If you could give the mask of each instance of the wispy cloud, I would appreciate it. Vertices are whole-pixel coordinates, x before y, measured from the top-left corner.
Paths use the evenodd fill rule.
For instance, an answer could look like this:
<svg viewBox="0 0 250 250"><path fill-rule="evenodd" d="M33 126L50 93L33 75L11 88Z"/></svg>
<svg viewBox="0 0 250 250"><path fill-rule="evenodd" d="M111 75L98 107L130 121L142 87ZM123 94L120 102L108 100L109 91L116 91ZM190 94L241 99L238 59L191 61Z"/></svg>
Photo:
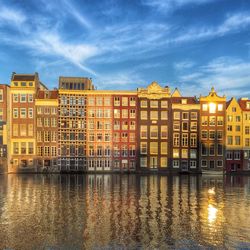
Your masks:
<svg viewBox="0 0 250 250"><path fill-rule="evenodd" d="M0 26L2 25L6 25L15 26L19 28L21 27L26 20L26 18L23 13L19 10L11 8L5 7L7 6L0 5Z"/></svg>
<svg viewBox="0 0 250 250"><path fill-rule="evenodd" d="M182 61L174 63L174 68L178 71L192 68L195 64L196 63L190 60L185 60L183 61Z"/></svg>
<svg viewBox="0 0 250 250"><path fill-rule="evenodd" d="M242 89L246 89L245 94L249 94L250 91L248 90L250 82L250 61L246 61L238 58L230 57L220 57L213 60L206 64L196 68L196 70L191 73L186 73L184 72L180 74L179 79L181 83L182 87L186 91L191 94L193 90L190 87L190 85L196 86L196 92L204 93L204 91L208 91L211 87L211 86L215 86L217 90L228 95L235 95L237 96L242 95Z"/></svg>
<svg viewBox="0 0 250 250"><path fill-rule="evenodd" d="M163 12L167 13L183 7L189 5L199 5L207 3L214 1L215 0L142 0L142 4L146 5L147 6L154 7L160 11Z"/></svg>

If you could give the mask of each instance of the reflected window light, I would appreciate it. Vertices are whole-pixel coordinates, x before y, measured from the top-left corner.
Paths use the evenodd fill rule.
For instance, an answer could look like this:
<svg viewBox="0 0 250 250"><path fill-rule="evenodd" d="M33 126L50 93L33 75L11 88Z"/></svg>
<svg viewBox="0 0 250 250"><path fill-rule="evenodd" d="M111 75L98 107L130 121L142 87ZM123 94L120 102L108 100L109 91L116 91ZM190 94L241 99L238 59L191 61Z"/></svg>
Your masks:
<svg viewBox="0 0 250 250"><path fill-rule="evenodd" d="M217 214L218 209L216 208L211 204L209 204L208 207L208 222L211 223L212 223L216 220Z"/></svg>
<svg viewBox="0 0 250 250"><path fill-rule="evenodd" d="M215 194L215 188L214 187L209 189L208 190L208 194Z"/></svg>

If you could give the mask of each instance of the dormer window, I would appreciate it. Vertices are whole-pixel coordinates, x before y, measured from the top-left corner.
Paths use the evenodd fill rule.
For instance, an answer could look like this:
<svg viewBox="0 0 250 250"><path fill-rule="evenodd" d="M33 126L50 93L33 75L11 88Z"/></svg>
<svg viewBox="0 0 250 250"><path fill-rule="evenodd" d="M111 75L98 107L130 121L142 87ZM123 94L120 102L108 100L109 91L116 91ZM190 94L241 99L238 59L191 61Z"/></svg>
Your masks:
<svg viewBox="0 0 250 250"><path fill-rule="evenodd" d="M181 102L181 104L187 104L187 99L182 99Z"/></svg>
<svg viewBox="0 0 250 250"><path fill-rule="evenodd" d="M21 86L24 87L26 87L26 82L21 82Z"/></svg>

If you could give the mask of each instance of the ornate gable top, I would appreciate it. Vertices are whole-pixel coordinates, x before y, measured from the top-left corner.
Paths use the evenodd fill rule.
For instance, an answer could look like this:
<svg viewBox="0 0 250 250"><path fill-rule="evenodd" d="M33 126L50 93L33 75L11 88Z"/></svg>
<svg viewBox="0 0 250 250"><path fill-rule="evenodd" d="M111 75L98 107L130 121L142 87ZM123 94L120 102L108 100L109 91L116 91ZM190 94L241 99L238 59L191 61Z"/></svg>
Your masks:
<svg viewBox="0 0 250 250"><path fill-rule="evenodd" d="M145 88L140 88L136 91L138 91L138 96L141 97L145 97L151 99L160 99L166 97L170 97L170 91L168 86L164 87L162 87L155 81L153 81L148 87L144 89Z"/></svg>

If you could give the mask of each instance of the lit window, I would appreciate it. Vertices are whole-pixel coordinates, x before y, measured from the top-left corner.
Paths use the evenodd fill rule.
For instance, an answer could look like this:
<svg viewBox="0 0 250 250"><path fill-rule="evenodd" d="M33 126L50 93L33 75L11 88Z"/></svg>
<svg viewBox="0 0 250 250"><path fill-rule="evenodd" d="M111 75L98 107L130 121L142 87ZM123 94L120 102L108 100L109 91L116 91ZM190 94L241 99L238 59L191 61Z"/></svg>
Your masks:
<svg viewBox="0 0 250 250"><path fill-rule="evenodd" d="M218 111L223 111L223 104L218 104Z"/></svg>
<svg viewBox="0 0 250 250"><path fill-rule="evenodd" d="M216 113L216 104L214 103L209 103L209 113Z"/></svg>
<svg viewBox="0 0 250 250"><path fill-rule="evenodd" d="M206 104L202 104L202 110L204 111L208 111L208 105Z"/></svg>

